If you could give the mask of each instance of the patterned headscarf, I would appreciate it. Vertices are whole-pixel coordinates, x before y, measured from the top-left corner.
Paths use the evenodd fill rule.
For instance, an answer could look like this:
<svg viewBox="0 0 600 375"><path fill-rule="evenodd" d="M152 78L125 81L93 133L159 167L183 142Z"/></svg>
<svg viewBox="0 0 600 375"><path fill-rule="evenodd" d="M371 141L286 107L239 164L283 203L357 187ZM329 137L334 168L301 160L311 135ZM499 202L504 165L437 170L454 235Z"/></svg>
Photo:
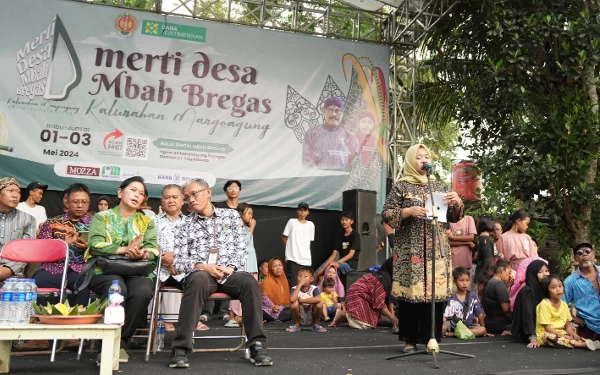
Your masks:
<svg viewBox="0 0 600 375"><path fill-rule="evenodd" d="M0 191L4 189L6 187L12 185L16 185L19 189L20 187L20 186L15 178L9 177L2 177L4 178L0 178Z"/></svg>
<svg viewBox="0 0 600 375"><path fill-rule="evenodd" d="M434 155L425 145L421 144L416 144L409 148L406 153L404 159L404 164L402 172L402 177L398 180L420 185L427 185L428 181L426 175L422 175L415 169L414 165L416 158L417 153L420 148L424 148L433 160ZM434 181L436 177L430 176L431 180Z"/></svg>
<svg viewBox="0 0 600 375"><path fill-rule="evenodd" d="M324 108L326 108L330 106L336 106L341 109L345 108L344 107L344 103L341 98L334 96L332 96L325 100L323 107Z"/></svg>

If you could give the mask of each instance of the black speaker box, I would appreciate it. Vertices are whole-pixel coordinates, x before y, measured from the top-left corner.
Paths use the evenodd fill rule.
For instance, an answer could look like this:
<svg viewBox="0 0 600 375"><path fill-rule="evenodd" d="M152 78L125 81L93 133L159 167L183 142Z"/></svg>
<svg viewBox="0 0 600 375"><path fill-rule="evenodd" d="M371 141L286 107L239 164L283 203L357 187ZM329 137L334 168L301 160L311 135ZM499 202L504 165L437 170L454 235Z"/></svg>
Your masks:
<svg viewBox="0 0 600 375"><path fill-rule="evenodd" d="M360 252L358 266L358 271L365 271L377 263L375 250L377 245L376 226L376 192L374 191L356 189L343 192L343 211L349 211L353 213L355 218L353 226L353 230L358 231L360 240L359 245Z"/></svg>

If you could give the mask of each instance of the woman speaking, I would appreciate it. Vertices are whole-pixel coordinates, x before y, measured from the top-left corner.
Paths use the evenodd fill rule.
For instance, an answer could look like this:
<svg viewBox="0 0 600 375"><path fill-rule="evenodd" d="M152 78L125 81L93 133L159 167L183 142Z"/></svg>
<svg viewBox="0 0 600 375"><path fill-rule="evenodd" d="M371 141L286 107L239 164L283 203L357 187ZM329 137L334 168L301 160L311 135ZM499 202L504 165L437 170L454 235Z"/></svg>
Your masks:
<svg viewBox="0 0 600 375"><path fill-rule="evenodd" d="M429 164L432 158L430 150L424 144L418 144L409 148L405 155L402 176L394 185L386 200L383 210L384 222L396 229L393 249L394 253L392 293L399 301L399 339L405 342L404 353L416 351L416 344L427 344L431 336L431 270L432 248L435 240L432 235L431 221L424 219L426 212L425 205L430 193L426 173L422 168L423 164ZM438 223L438 229L446 257L442 258L438 248L435 252L435 337L438 343L441 339L442 321L445 300L451 293L451 251L443 223ZM448 205L447 222L456 222L462 218L464 213L464 204L454 191L445 195L445 201ZM433 192L448 192L444 185L431 176Z"/></svg>

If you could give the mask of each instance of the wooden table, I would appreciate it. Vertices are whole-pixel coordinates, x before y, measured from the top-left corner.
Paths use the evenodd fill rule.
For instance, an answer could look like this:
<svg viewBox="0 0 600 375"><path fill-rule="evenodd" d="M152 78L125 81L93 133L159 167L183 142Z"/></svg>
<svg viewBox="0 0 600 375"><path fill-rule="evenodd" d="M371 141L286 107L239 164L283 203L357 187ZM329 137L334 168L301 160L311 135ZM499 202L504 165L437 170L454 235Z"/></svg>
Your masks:
<svg viewBox="0 0 600 375"><path fill-rule="evenodd" d="M49 340L60 339L97 339L102 340L102 345L100 375L112 375L112 370L119 370L119 358L121 334L121 325L92 324L72 325L28 324L26 325L12 326L0 325L0 373L8 373L10 369L10 360L12 344L12 340L30 340L45 339Z"/></svg>

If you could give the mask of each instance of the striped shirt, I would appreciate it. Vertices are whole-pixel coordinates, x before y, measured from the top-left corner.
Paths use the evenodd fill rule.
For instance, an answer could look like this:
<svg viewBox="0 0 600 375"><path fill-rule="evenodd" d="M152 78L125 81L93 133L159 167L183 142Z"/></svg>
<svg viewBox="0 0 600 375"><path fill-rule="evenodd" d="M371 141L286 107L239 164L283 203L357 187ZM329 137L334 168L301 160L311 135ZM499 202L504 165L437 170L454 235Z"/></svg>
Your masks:
<svg viewBox="0 0 600 375"><path fill-rule="evenodd" d="M180 212L178 216L173 221L166 213L162 213L153 217L156 224L157 236L158 243L163 253L174 251L174 239L176 226L180 225L184 222L185 216ZM160 277L161 282L165 282L171 275L165 266L161 264ZM185 275L182 274L173 276L176 280L181 281Z"/></svg>
<svg viewBox="0 0 600 375"><path fill-rule="evenodd" d="M324 169L350 170L353 158L359 153L359 146L358 141L355 135L345 127L339 126L332 128L325 125L314 127L308 130L305 135L302 157L302 165Z"/></svg>
<svg viewBox="0 0 600 375"><path fill-rule="evenodd" d="M36 230L35 218L29 214L23 212L16 209L14 209L7 213L0 212L0 247L2 247L8 242L17 239L30 239L35 238ZM0 267L9 267L17 277L22 277L27 263L16 262L7 260L0 257Z"/></svg>

